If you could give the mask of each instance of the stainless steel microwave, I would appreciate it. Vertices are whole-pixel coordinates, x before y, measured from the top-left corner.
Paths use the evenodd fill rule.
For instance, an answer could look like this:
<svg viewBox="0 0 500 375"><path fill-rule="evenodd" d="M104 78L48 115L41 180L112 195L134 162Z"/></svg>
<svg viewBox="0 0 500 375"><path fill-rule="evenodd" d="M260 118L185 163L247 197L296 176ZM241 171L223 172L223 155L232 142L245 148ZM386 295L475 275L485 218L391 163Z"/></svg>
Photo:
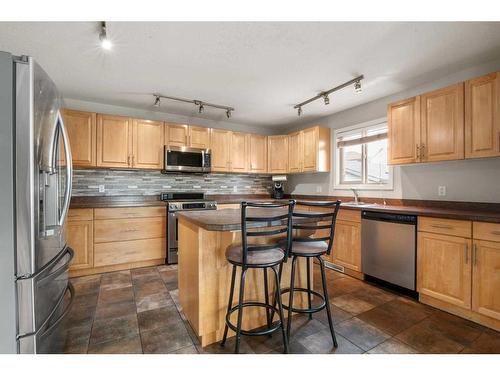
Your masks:
<svg viewBox="0 0 500 375"><path fill-rule="evenodd" d="M211 153L209 149L199 149L186 147L166 146L164 148L164 173L173 172L207 173L211 172Z"/></svg>

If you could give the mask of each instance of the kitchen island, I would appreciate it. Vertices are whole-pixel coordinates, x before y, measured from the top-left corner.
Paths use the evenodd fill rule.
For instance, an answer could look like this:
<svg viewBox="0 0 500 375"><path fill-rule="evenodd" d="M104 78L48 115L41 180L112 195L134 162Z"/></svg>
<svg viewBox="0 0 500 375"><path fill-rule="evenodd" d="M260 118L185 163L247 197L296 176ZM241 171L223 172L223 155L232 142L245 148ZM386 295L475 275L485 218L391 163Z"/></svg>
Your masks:
<svg viewBox="0 0 500 375"><path fill-rule="evenodd" d="M227 261L225 255L226 248L233 243L241 243L241 214L240 209L224 209L213 211L190 211L180 212L178 216L178 238L179 256L178 260L179 300L183 312L200 341L202 347L221 340L225 325L225 317L229 295L232 266ZM245 300L254 300L265 301L264 292L264 275L262 269L250 269L246 275ZM242 329L251 329L266 325L265 308L244 308ZM299 259L296 274L296 286L306 287L306 263L304 259ZM291 262L286 262L283 269L282 287L289 287ZM297 292L294 296L294 306L305 307L307 297ZM274 289L274 282L272 270L267 271L271 302ZM239 275L242 268L238 267L235 290L239 290ZM283 304L288 304L288 293L283 298ZM233 331L229 329L229 336L235 335ZM232 319L237 320L237 314L233 314ZM237 297L232 303L237 304ZM273 241L278 238L268 239ZM273 212L273 216L279 212ZM271 226L278 223L270 223ZM275 320L279 318L275 314Z"/></svg>

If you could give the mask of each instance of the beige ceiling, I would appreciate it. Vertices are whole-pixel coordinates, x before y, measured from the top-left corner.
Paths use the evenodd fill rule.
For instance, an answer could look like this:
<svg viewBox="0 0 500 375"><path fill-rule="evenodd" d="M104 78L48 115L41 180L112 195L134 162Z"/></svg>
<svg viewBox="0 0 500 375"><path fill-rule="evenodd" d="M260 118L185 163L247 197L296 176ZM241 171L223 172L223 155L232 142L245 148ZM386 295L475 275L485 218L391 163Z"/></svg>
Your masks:
<svg viewBox="0 0 500 375"><path fill-rule="evenodd" d="M314 23L239 23L109 22L108 32L114 44L112 51L105 52L98 45L98 22L56 23L14 23L0 22L0 50L33 56L53 78L66 98L154 110L152 92L201 100L235 107L232 122L258 126L275 126L308 121L425 83L439 76L500 57L500 23L362 23L340 22ZM292 105L359 75L364 73L363 92L357 95L351 87L333 95L329 106L318 102L305 107L303 116L299 119ZM198 114L192 105L163 101L160 111L191 116ZM207 109L202 117L218 120L225 119L225 114L221 111Z"/></svg>

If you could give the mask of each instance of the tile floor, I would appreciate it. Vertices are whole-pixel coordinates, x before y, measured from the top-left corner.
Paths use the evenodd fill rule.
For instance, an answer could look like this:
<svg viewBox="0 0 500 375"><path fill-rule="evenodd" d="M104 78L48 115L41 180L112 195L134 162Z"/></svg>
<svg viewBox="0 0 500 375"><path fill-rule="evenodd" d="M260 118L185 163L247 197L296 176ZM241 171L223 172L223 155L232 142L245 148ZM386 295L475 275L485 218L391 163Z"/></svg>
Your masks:
<svg viewBox="0 0 500 375"><path fill-rule="evenodd" d="M339 347L333 349L325 311L314 314L312 321L303 316L294 317L290 342L291 352L300 353L500 353L500 333L452 315L421 304L413 300L328 269L327 274L332 311ZM177 270L175 266L159 266L71 279L76 289L75 304L67 319L68 335L66 342L66 353L177 353L181 354L210 353L232 353L235 339L229 339L225 349L216 344L201 348L195 335L179 309L177 283ZM282 353L281 336L278 332L271 337L242 337L240 353ZM319 288L319 274L315 268L315 287Z"/></svg>

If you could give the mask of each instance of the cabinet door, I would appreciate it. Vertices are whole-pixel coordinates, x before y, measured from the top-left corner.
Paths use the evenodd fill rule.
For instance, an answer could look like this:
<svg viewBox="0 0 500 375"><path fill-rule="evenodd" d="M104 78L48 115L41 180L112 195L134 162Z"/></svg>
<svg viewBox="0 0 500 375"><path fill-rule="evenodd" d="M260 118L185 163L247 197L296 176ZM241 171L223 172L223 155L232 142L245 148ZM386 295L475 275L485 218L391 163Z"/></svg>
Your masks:
<svg viewBox="0 0 500 375"><path fill-rule="evenodd" d="M206 149L210 149L210 128L190 126L189 129L189 146L193 148Z"/></svg>
<svg viewBox="0 0 500 375"><path fill-rule="evenodd" d="M170 123L166 123L165 130L165 143L170 146L176 146L180 147L184 146L188 146L188 141L189 129L188 125L182 124Z"/></svg>
<svg viewBox="0 0 500 375"><path fill-rule="evenodd" d="M288 171L291 173L297 173L302 172L302 166L304 159L304 147L303 138L304 132L300 131L288 135Z"/></svg>
<svg viewBox="0 0 500 375"><path fill-rule="evenodd" d="M288 136L284 135L280 135L276 136L268 136L268 173L287 173L288 169Z"/></svg>
<svg viewBox="0 0 500 375"><path fill-rule="evenodd" d="M96 166L96 113L68 110L66 108L63 112L64 122L67 130L71 148L73 165L83 167L89 167Z"/></svg>
<svg viewBox="0 0 500 375"><path fill-rule="evenodd" d="M420 145L420 97L413 98L394 103L388 106L388 158L389 164L406 164L419 162L419 153L417 149Z"/></svg>
<svg viewBox="0 0 500 375"><path fill-rule="evenodd" d="M267 137L265 136L254 134L249 134L248 139L249 147L248 145L249 159L249 171L253 173L267 173Z"/></svg>
<svg viewBox="0 0 500 375"><path fill-rule="evenodd" d="M303 130L303 161L302 163L303 171L316 171L318 166L317 164L318 160L318 151L319 131L319 127L315 127Z"/></svg>
<svg viewBox="0 0 500 375"><path fill-rule="evenodd" d="M212 171L217 172L226 172L230 171L230 156L231 132L229 131L218 129L211 129L211 157Z"/></svg>
<svg viewBox="0 0 500 375"><path fill-rule="evenodd" d="M417 286L419 293L450 303L463 308L470 308L471 306L471 240L460 237L451 236L422 232L418 232L417 269Z"/></svg>
<svg viewBox="0 0 500 375"><path fill-rule="evenodd" d="M247 138L247 134L243 133L232 132L230 137L231 141L230 150L230 170L233 172L248 172L248 161Z"/></svg>
<svg viewBox="0 0 500 375"><path fill-rule="evenodd" d="M474 240L473 267L472 300L472 309L477 312L490 317L500 320L500 242L496 242L479 240Z"/></svg>
<svg viewBox="0 0 500 375"><path fill-rule="evenodd" d="M500 156L500 120L499 116L500 100L500 80L497 73L493 73L474 79L465 82L465 157L470 158Z"/></svg>
<svg viewBox="0 0 500 375"><path fill-rule="evenodd" d="M97 166L103 167L126 168L131 166L132 144L132 122L130 118L125 117L97 114Z"/></svg>
<svg viewBox="0 0 500 375"><path fill-rule="evenodd" d="M423 162L432 161L455 160L464 158L464 88L463 83L454 85L428 93L421 96L421 133L422 137L421 146L421 158Z"/></svg>
<svg viewBox="0 0 500 375"><path fill-rule="evenodd" d="M335 234L332 252L332 261L349 269L361 272L361 223L347 221L337 220L335 228Z"/></svg>
<svg viewBox="0 0 500 375"><path fill-rule="evenodd" d="M65 233L68 246L74 250L74 257L70 267L71 270L93 268L93 220L84 220L82 221L68 221L65 226Z"/></svg>
<svg viewBox="0 0 500 375"><path fill-rule="evenodd" d="M161 169L163 165L164 128L163 122L135 119L133 121L133 148L132 165L135 168L150 169Z"/></svg>

